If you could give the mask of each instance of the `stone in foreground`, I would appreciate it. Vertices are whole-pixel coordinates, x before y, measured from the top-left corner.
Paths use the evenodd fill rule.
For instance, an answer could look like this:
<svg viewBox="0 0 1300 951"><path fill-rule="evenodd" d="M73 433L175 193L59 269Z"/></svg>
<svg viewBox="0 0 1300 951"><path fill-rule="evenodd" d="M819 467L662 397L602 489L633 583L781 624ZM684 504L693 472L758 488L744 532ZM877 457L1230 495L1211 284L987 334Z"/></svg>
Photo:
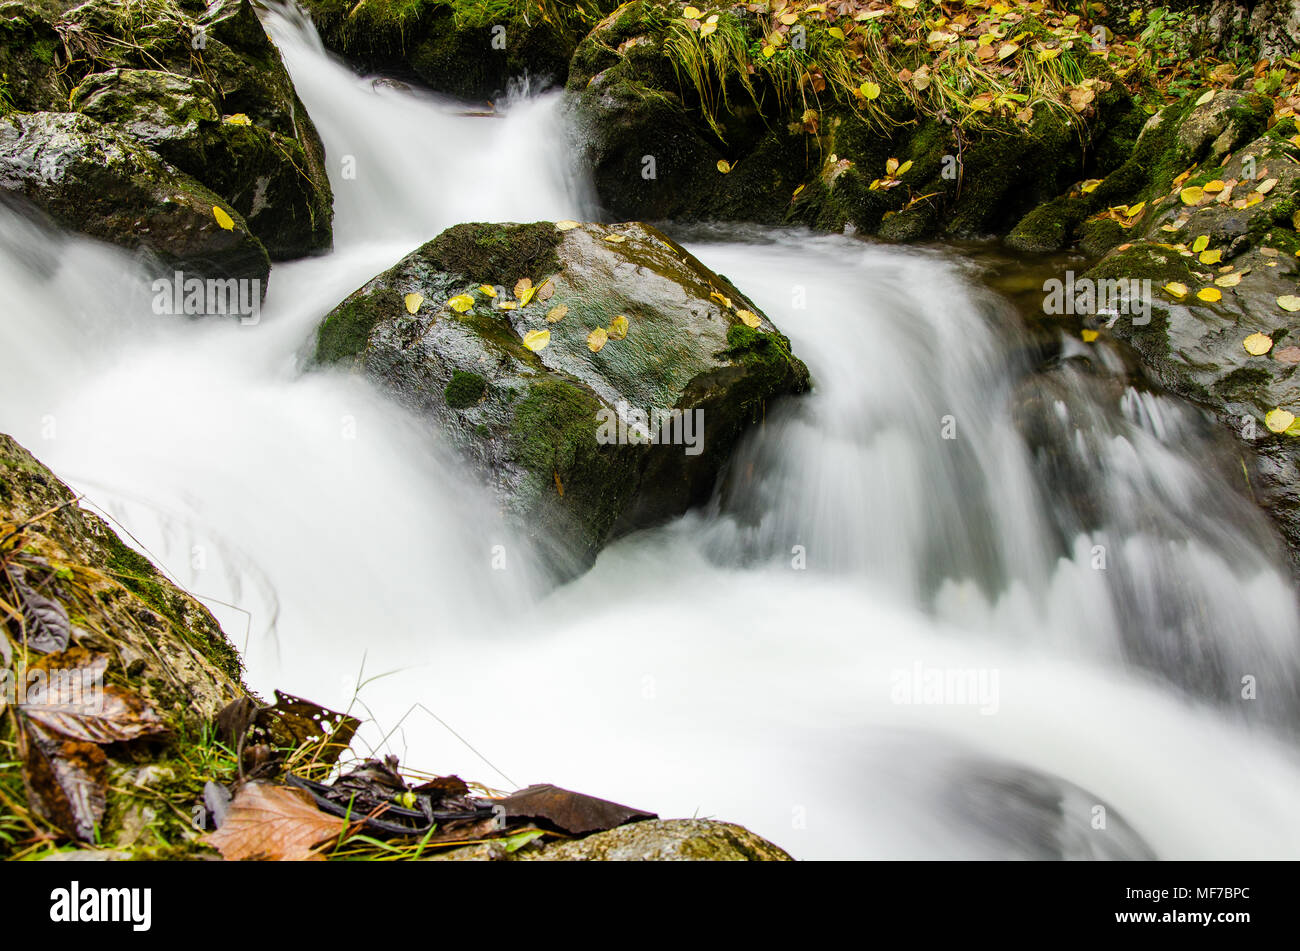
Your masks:
<svg viewBox="0 0 1300 951"><path fill-rule="evenodd" d="M613 225L538 222L531 224L467 224L453 227L362 287L326 317L318 332L317 361L357 367L431 422L484 474L501 499L510 521L537 545L554 574L563 578L583 570L610 538L662 521L708 499L718 474L744 430L763 419L769 401L808 388L808 370L791 352L789 341L740 291L654 228L636 223ZM671 424L657 429L650 419L659 411L672 411Z"/></svg>
<svg viewBox="0 0 1300 951"><path fill-rule="evenodd" d="M583 838L521 849L514 853L508 852L504 842L489 842L452 851L436 857L441 860L462 861L791 861L791 857L776 845L735 824L699 819L679 819L637 822Z"/></svg>

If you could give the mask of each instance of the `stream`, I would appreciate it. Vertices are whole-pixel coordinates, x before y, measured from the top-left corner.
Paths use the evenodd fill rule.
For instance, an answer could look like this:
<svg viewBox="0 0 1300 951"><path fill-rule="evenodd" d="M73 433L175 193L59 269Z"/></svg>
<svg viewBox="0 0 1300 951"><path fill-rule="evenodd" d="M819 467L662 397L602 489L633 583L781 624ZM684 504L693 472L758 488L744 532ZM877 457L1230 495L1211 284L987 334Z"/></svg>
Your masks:
<svg viewBox="0 0 1300 951"><path fill-rule="evenodd" d="M492 547L513 541L483 533L495 503L422 426L357 377L302 369L320 318L351 291L448 226L463 221L586 219L597 215L589 185L574 164L561 94L519 88L493 117L398 84L359 77L325 53L305 16L272 8L265 21L325 142L335 196L335 248L331 255L275 266L260 323L254 326L154 316L146 268L126 252L41 228L0 209L0 423L214 613L246 658L248 685L266 696L279 689L370 717L356 747L399 755L404 764L506 788L546 781L661 813L738 821L802 858L1293 858L1300 855L1300 613L1277 535L1243 491L1236 451L1193 406L1129 385L1118 355L1065 340L1061 360L1040 371L1020 315L982 279L981 264L954 249L886 246L845 236L740 226L668 230L763 307L813 372L814 392L773 408L740 446L711 505L612 544L582 578L553 590L537 565L492 566ZM973 686L964 697L926 689L936 676Z"/></svg>

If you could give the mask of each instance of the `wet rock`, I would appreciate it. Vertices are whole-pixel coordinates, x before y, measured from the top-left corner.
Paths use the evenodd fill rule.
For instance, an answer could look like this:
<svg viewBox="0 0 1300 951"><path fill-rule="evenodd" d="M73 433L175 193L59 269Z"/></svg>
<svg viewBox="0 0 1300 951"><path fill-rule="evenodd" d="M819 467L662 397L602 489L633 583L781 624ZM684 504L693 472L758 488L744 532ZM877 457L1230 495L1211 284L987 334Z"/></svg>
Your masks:
<svg viewBox="0 0 1300 951"><path fill-rule="evenodd" d="M295 137L261 127L245 117L223 120L216 92L204 79L156 70L116 69L87 76L74 91L71 104L76 111L117 128L224 197L243 217L274 259L299 257L330 245L331 194L325 174L312 177L303 171L319 164Z"/></svg>
<svg viewBox="0 0 1300 951"><path fill-rule="evenodd" d="M413 75L434 91L477 102L503 96L512 80L527 80L533 89L565 83L570 58L584 27L577 12L559 8L559 22L538 13L498 16L486 11L479 17L439 1L400 3L384 0L358 5L348 0L306 0L305 5L327 47L367 70Z"/></svg>
<svg viewBox="0 0 1300 951"><path fill-rule="evenodd" d="M455 850L435 857L441 860L460 861L791 861L790 856L777 846L738 825L708 820L680 819L637 822L576 840L555 842L527 847L511 854L501 843L488 843Z"/></svg>
<svg viewBox="0 0 1300 951"><path fill-rule="evenodd" d="M9 27L0 33L0 64L11 78L6 89L13 112L82 111L194 177L244 217L253 233L275 258L295 257L331 247L332 200L320 139L297 95L277 50L264 31L249 0L219 0L204 6L161 0L145 8L120 0L89 0L83 3L45 2L0 7L0 21Z"/></svg>
<svg viewBox="0 0 1300 951"><path fill-rule="evenodd" d="M562 231L547 222L525 225L461 225L448 230L360 289L327 316L318 333L316 359L359 368L441 429L490 480L512 521L538 545L547 566L561 579L583 570L609 538L661 521L706 500L740 433L761 419L770 400L808 387L807 368L790 353L789 342L737 289L653 228L639 224L585 225ZM655 445L644 440L657 431L647 414L680 411ZM526 333L549 332L549 344L535 351L523 345ZM526 304L513 290L522 277L532 281L535 295ZM588 336L596 330L610 338L594 353ZM626 337L619 340L618 316L626 317Z"/></svg>
<svg viewBox="0 0 1300 951"><path fill-rule="evenodd" d="M69 113L38 113L0 118L0 195L34 204L61 226L129 248L153 252L169 274L171 267L209 276L260 280L264 289L270 266L266 251L236 210L193 178L172 167L132 139L85 116ZM213 208L228 215L232 228L222 228Z"/></svg>

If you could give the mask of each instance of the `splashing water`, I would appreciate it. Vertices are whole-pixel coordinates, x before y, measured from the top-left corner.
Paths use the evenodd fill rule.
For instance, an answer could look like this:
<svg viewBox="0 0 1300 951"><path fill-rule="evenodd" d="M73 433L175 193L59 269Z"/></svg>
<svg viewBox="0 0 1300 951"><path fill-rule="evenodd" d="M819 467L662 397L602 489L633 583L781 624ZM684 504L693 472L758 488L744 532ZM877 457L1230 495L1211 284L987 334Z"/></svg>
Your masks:
<svg viewBox="0 0 1300 951"><path fill-rule="evenodd" d="M146 266L120 251L45 231L6 212L0 228L1 425L117 522L179 582L205 600L246 655L250 684L346 705L358 676L393 672L359 691L376 725L365 737L417 765L509 785L548 780L672 815L709 815L743 823L802 857L1294 857L1300 854L1300 767L1292 740L1300 678L1300 618L1274 533L1234 483L1235 456L1192 407L1127 385L1103 352L1071 344L1045 372L1024 358L1025 336L1009 306L981 287L972 266L944 250L879 247L843 237L747 229L684 236L692 251L751 295L788 335L815 375L814 393L776 407L740 447L710 508L612 544L585 577L548 593L521 562L493 571L492 546L514 550L485 491L439 450L437 437L356 378L301 370L301 355L322 315L356 287L450 224L466 220L534 220L593 215L589 190L572 166L559 96L518 97L496 118L467 115L462 105L358 77L328 57L300 13L272 9L266 21L326 144L336 199L336 251L276 268L260 325L247 327L153 317ZM1241 677L1257 678L1258 700L1241 700ZM445 720L496 766L489 766L434 718Z"/></svg>

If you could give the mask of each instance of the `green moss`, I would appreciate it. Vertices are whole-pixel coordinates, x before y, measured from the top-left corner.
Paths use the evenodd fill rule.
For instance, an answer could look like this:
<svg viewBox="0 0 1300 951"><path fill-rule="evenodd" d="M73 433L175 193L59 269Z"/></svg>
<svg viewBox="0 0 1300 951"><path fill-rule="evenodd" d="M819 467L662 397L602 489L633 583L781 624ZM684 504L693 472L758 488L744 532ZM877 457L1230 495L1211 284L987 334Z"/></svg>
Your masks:
<svg viewBox="0 0 1300 951"><path fill-rule="evenodd" d="M469 279L486 283L513 285L518 278L527 276L536 279L559 270L559 264L556 250L562 236L549 221L525 224L504 224L470 223L458 225L448 229L416 253L435 270L464 275Z"/></svg>
<svg viewBox="0 0 1300 951"><path fill-rule="evenodd" d="M1212 388L1216 395L1228 400L1234 400L1249 396L1251 392L1267 385L1272 381L1272 375L1263 367L1239 367L1214 384Z"/></svg>
<svg viewBox="0 0 1300 951"><path fill-rule="evenodd" d="M444 391L444 396L448 405L455 409L463 409L477 404L486 390L487 384L486 379L478 374L456 371Z"/></svg>
<svg viewBox="0 0 1300 951"><path fill-rule="evenodd" d="M109 532L103 538L105 553L105 570L158 614L169 622L176 633L197 649L216 667L235 682L239 682L242 665L238 652L214 622L206 632L196 632L187 615L192 608L184 594L167 584L150 561Z"/></svg>
<svg viewBox="0 0 1300 951"><path fill-rule="evenodd" d="M316 360L326 364L335 363L362 354L368 344L370 334L379 322L388 317L397 315L397 300L399 296L394 292L391 312L387 312L381 301L386 297L382 292L369 294L358 292L329 314L318 329L317 337Z"/></svg>

